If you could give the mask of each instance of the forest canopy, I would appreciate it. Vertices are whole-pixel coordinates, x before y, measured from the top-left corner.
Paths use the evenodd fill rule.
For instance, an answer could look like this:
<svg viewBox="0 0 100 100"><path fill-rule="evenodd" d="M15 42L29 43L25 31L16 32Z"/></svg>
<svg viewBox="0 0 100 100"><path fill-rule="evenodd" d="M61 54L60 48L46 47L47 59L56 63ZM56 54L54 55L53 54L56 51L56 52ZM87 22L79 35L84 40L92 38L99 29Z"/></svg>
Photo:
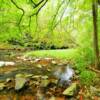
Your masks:
<svg viewBox="0 0 100 100"><path fill-rule="evenodd" d="M15 44L23 46L35 46L33 47L37 49L39 48L43 48L47 49L52 48L66 48L75 47L79 45L84 41L85 42L90 41L91 41L92 37L91 38L93 31L91 27L93 27L92 20L92 13L91 4L92 6L91 0L75 0L74 2L71 0L21 0L0 0L0 41L3 42L7 42L11 44ZM43 43L45 45L46 43L46 47L42 47ZM87 41L85 41L84 40L84 38L88 38ZM80 36L84 35L84 37L82 37ZM78 42L81 41L80 43Z"/></svg>

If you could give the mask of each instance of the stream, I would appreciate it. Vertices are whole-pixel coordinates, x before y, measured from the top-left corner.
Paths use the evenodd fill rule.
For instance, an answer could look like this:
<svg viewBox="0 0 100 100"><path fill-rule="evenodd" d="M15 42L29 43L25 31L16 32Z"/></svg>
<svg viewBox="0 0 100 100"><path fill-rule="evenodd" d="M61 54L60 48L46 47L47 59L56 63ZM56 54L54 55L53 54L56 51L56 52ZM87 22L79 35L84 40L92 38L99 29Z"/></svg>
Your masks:
<svg viewBox="0 0 100 100"><path fill-rule="evenodd" d="M87 96L86 99L81 99L83 98L81 94L79 94L82 90L80 89L79 80L75 74L74 70L72 68L71 64L67 61L51 58L45 58L27 57L23 56L24 51L8 50L0 50L0 100L100 100L98 99L94 99L95 97L95 95L96 91L99 95L98 89L92 86L90 87L91 91L90 90L90 95ZM85 91L86 93L88 92L86 91ZM96 97L99 98L99 97L100 96ZM84 96L85 98L85 93Z"/></svg>
<svg viewBox="0 0 100 100"><path fill-rule="evenodd" d="M23 53L21 51L20 54L18 50L18 52L14 51L8 51L10 52L4 51L0 51L0 65L1 63L0 67L1 65L0 72L0 81L6 80L8 78L13 78L17 75L15 74L23 73L36 74L34 75L43 74L50 75L50 74L45 68L38 68L39 65L42 67L42 65L38 64L37 62L37 64L33 62L35 61L32 61L36 59L30 59L32 60L27 59L27 61L23 61L26 59L22 58L24 59L20 59L21 54ZM37 58L36 58L37 60L39 59ZM8 65L5 64L8 63ZM19 59L16 58L18 58L19 56ZM51 66L50 64L49 66ZM5 65L2 65L3 64Z"/></svg>
<svg viewBox="0 0 100 100"><path fill-rule="evenodd" d="M47 98L51 98L54 95L58 97L59 96L61 95L62 91L64 91L65 87L62 85L65 85L66 87L65 81L69 80L70 78L71 76L72 78L73 72L71 68L67 69L67 66L66 68L68 62L61 62L60 60L51 58L24 58L26 57L22 56L23 52L11 50L0 50L0 100L50 100ZM66 97L62 95L61 98L65 98ZM67 71L72 71L71 74ZM61 87L59 89L59 83ZM49 90L51 89L55 90L53 91ZM54 89L55 87L56 89L56 90ZM69 81L68 84L70 83ZM67 99L62 99L65 100ZM50 95L49 93L50 91Z"/></svg>

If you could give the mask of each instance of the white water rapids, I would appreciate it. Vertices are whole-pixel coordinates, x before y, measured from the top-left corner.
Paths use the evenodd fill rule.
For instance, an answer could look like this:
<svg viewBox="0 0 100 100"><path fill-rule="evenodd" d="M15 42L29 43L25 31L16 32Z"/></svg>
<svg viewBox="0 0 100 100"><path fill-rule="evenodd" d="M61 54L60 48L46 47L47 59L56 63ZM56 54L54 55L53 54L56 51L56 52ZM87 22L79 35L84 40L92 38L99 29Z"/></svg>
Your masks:
<svg viewBox="0 0 100 100"><path fill-rule="evenodd" d="M61 81L59 82L64 82L64 81L68 82L72 80L71 79L73 76L75 72L74 71L70 66L71 65L67 65L64 69L63 67L63 71L62 68L58 68L54 73L54 75Z"/></svg>

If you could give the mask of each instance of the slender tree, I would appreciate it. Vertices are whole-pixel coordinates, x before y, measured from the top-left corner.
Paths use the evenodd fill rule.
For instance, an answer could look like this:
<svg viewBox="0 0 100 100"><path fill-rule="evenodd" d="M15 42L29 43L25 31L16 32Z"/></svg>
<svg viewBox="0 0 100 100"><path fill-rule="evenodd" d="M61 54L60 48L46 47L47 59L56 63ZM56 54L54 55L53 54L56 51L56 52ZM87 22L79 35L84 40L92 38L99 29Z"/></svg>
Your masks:
<svg viewBox="0 0 100 100"><path fill-rule="evenodd" d="M98 11L98 0L93 0L92 4L92 8L93 20L93 24L94 30L93 35L94 45L95 59L95 67L100 69L99 67L100 67L99 55L99 51L98 40L98 27L97 23Z"/></svg>

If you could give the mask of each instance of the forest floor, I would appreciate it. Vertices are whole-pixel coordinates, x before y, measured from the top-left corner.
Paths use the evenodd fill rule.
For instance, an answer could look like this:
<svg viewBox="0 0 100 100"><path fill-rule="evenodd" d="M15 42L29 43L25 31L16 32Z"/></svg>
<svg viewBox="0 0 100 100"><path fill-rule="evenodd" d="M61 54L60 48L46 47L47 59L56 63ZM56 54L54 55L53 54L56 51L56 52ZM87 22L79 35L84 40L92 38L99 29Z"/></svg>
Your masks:
<svg viewBox="0 0 100 100"><path fill-rule="evenodd" d="M27 54L25 52L25 56L23 56L23 50L22 53L19 49L18 51L13 50L1 50L0 53L0 64L1 62L0 69L0 100L100 100L100 87L99 81L100 83L100 78L98 78L95 82L95 87L94 85L89 86L89 87L81 85L79 77L76 73L72 63L74 63L67 59L65 60L60 58L64 58L65 54L69 56L74 54L70 53L74 51L72 50L71 50L67 52L67 50L58 50L55 52L54 50L48 51L34 51L34 57L28 56L27 55L31 55L29 53ZM98 73L97 75L99 77L100 77ZM77 51L76 49L75 52ZM38 56L40 56L41 54L41 57ZM50 56L53 55L52 57Z"/></svg>

